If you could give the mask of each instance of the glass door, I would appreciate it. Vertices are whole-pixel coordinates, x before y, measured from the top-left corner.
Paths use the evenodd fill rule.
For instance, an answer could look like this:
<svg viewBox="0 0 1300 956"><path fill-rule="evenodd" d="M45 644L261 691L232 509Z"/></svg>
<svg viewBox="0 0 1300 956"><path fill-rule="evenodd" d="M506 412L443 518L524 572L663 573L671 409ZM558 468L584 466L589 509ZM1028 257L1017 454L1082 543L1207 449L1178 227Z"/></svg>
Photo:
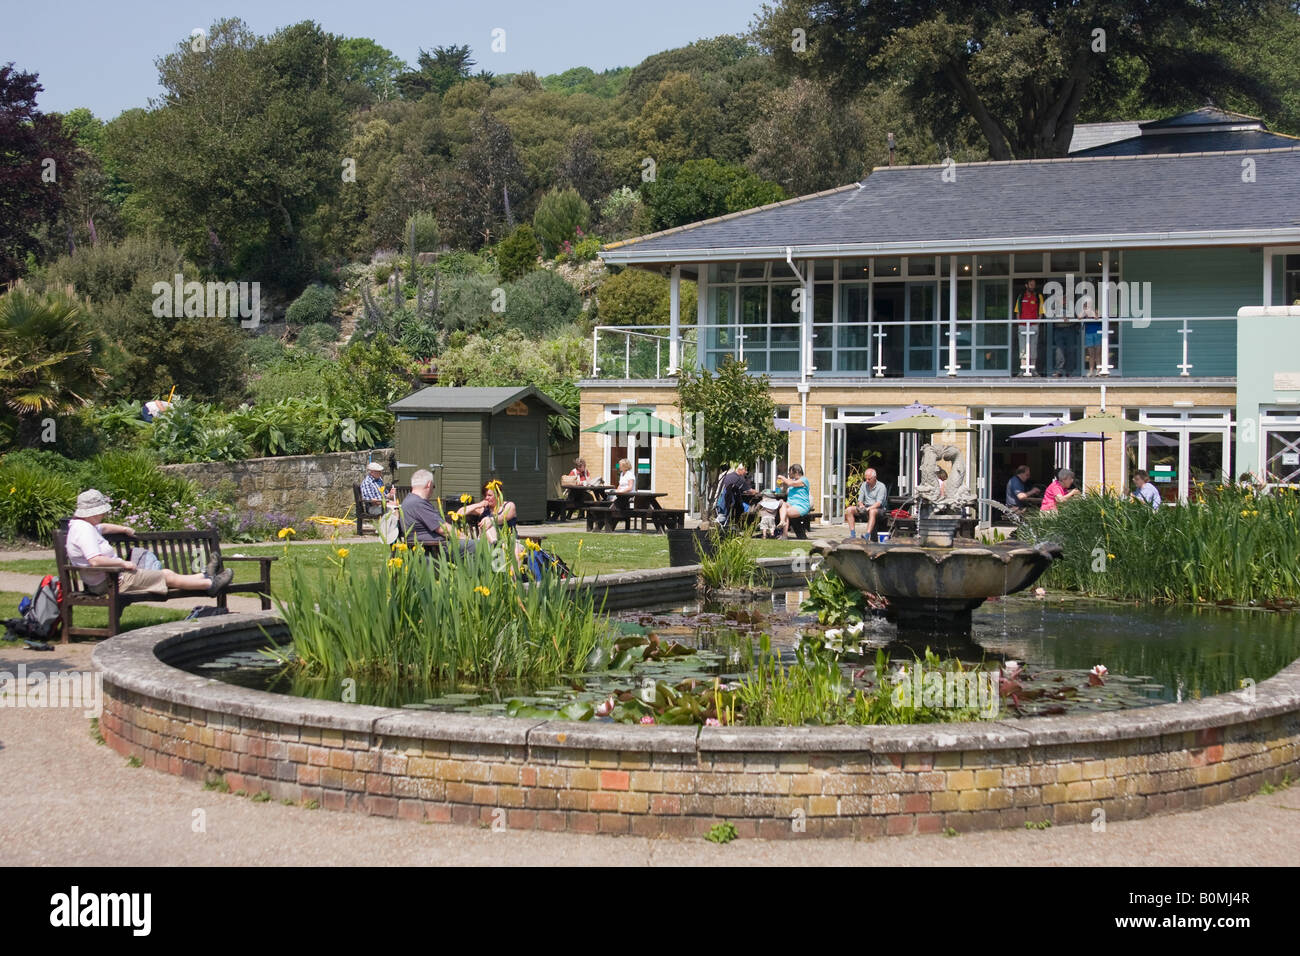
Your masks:
<svg viewBox="0 0 1300 956"><path fill-rule="evenodd" d="M826 521L837 521L843 518L845 501L844 488L844 481L846 474L846 429L844 421L828 421L824 423L823 480L823 500L821 510Z"/></svg>

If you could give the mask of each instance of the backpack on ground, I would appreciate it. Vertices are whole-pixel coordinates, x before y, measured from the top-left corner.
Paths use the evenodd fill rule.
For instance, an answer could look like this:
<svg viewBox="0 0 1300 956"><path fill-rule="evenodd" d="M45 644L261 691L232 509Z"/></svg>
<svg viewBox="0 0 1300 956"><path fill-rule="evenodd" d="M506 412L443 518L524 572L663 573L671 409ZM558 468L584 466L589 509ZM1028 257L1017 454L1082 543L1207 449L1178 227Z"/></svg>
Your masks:
<svg viewBox="0 0 1300 956"><path fill-rule="evenodd" d="M573 577L572 569L559 556L540 548L527 553L527 561L529 570L535 580L540 580L546 575L554 575L563 581Z"/></svg>
<svg viewBox="0 0 1300 956"><path fill-rule="evenodd" d="M31 598L24 598L19 607L22 617L5 620L7 639L27 639L42 640L58 633L61 627L60 607L62 599L61 584L51 575L45 575Z"/></svg>

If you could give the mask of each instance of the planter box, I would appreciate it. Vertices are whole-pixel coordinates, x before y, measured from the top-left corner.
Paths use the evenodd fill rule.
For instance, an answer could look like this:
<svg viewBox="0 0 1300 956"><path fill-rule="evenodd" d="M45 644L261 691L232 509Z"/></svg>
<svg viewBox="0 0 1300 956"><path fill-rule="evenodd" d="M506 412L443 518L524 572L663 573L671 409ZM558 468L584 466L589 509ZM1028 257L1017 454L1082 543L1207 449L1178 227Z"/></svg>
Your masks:
<svg viewBox="0 0 1300 956"><path fill-rule="evenodd" d="M668 530L667 533L670 566L675 567L700 564L700 554L712 556L714 550L709 532L701 529Z"/></svg>

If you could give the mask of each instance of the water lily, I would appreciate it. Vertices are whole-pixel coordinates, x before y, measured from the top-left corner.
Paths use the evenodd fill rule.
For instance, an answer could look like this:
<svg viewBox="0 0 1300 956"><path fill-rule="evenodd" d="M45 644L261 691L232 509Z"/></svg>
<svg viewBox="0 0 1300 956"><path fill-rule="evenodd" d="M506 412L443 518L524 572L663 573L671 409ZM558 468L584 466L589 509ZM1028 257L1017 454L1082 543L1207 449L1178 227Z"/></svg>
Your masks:
<svg viewBox="0 0 1300 956"><path fill-rule="evenodd" d="M1108 673L1108 669L1104 665L1098 664L1091 669L1089 673L1089 682L1090 686L1101 686L1105 683L1104 679Z"/></svg>
<svg viewBox="0 0 1300 956"><path fill-rule="evenodd" d="M849 626L846 629L849 634L856 637L862 634L866 626L866 621L860 621L855 624Z"/></svg>
<svg viewBox="0 0 1300 956"><path fill-rule="evenodd" d="M722 726L719 720L715 718L706 718L705 722L705 726Z"/></svg>
<svg viewBox="0 0 1300 956"><path fill-rule="evenodd" d="M1014 660L1008 660L1003 666L1003 673L1006 678L1011 679L1015 679L1022 669L1022 665L1018 662Z"/></svg>
<svg viewBox="0 0 1300 956"><path fill-rule="evenodd" d="M826 631L824 636L827 641L836 642L842 639L843 629L834 628Z"/></svg>
<svg viewBox="0 0 1300 956"><path fill-rule="evenodd" d="M650 715L646 715L640 718L640 723L643 725L648 725L655 724L655 718Z"/></svg>
<svg viewBox="0 0 1300 956"><path fill-rule="evenodd" d="M1046 590L1041 587L1037 587L1034 592L1035 596L1040 598L1045 596Z"/></svg>
<svg viewBox="0 0 1300 956"><path fill-rule="evenodd" d="M608 717L616 705L616 698L611 696L596 707L594 712L597 717Z"/></svg>

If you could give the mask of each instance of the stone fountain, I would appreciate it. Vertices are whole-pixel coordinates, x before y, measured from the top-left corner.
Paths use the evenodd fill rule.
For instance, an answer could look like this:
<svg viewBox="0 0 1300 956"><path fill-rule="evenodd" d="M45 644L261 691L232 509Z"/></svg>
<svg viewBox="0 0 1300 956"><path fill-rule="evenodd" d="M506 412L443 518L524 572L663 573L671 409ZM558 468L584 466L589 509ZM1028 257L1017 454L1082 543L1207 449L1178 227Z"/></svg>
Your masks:
<svg viewBox="0 0 1300 956"><path fill-rule="evenodd" d="M965 463L958 447L923 445L920 476L912 502L918 513L916 539L892 539L882 544L856 538L815 546L828 565L850 585L884 600L886 618L898 626L900 641L939 635L969 643L972 611L991 597L1013 594L1031 586L1061 553L1060 545L1048 541L1034 545L1013 541L990 543L957 537L957 526L976 499L966 486Z"/></svg>

